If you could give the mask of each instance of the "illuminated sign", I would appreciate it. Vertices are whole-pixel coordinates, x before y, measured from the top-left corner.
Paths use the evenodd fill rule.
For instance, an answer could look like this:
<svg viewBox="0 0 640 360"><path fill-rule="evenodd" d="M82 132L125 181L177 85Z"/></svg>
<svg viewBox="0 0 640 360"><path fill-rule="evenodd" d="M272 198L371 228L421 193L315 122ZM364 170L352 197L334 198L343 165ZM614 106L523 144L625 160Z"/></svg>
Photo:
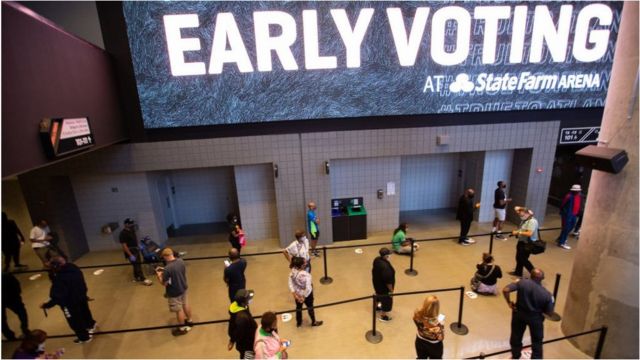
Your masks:
<svg viewBox="0 0 640 360"><path fill-rule="evenodd" d="M619 2L467 2L124 2L123 6L145 127L151 128L327 118L595 107L604 106L622 6Z"/></svg>
<svg viewBox="0 0 640 360"><path fill-rule="evenodd" d="M585 127L581 128L562 128L561 131L559 144L572 144L593 143L597 143L599 136L600 131L600 127Z"/></svg>
<svg viewBox="0 0 640 360"><path fill-rule="evenodd" d="M84 150L94 145L94 139L90 127L88 118L85 117L81 118L63 118L43 119L40 123L40 136L45 152L49 158L54 158L59 157Z"/></svg>

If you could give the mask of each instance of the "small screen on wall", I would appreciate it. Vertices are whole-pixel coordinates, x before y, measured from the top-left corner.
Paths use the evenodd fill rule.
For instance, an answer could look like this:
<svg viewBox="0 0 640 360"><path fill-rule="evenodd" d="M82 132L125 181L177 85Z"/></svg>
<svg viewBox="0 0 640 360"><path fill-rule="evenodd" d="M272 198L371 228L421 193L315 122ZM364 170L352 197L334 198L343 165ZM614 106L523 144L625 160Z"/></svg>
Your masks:
<svg viewBox="0 0 640 360"><path fill-rule="evenodd" d="M145 128L159 128L311 119L550 109L604 107L622 8L621 2L506 2L466 1L462 2L124 2L123 7Z"/></svg>
<svg viewBox="0 0 640 360"><path fill-rule="evenodd" d="M80 118L48 118L42 119L39 125L40 137L47 157L52 158L60 157L90 148L95 144L88 117L82 117Z"/></svg>

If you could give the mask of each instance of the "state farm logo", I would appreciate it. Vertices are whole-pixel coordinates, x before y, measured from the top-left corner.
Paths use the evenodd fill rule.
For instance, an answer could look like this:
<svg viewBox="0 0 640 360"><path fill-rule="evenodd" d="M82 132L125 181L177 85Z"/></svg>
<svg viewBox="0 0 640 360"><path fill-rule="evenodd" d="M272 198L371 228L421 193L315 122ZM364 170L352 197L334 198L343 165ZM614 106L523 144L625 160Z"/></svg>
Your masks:
<svg viewBox="0 0 640 360"><path fill-rule="evenodd" d="M535 93L543 91L548 92L572 90L598 90L601 85L601 77L599 73L551 74L524 72L518 74L504 73L481 73L473 78L467 73L461 73L455 76L455 79L448 84L448 90L452 93L483 93L494 94L504 92L526 92ZM442 93L442 90L447 89L447 81L452 76L439 75L427 76L423 89L423 93L430 92Z"/></svg>

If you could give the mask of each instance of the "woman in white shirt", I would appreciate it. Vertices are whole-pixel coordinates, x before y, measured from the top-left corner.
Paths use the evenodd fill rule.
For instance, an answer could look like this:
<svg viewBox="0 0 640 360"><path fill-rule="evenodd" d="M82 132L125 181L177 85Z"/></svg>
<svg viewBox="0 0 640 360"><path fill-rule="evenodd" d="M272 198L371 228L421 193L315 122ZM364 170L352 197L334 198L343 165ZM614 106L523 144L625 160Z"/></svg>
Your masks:
<svg viewBox="0 0 640 360"><path fill-rule="evenodd" d="M306 305L311 321L311 326L319 326L323 324L323 321L316 321L315 314L313 307L314 298L313 297L312 278L310 273L304 270L306 261L301 257L292 257L290 266L291 270L288 281L289 288L294 298L296 305L296 323L299 328L302 324L302 310L303 304Z"/></svg>

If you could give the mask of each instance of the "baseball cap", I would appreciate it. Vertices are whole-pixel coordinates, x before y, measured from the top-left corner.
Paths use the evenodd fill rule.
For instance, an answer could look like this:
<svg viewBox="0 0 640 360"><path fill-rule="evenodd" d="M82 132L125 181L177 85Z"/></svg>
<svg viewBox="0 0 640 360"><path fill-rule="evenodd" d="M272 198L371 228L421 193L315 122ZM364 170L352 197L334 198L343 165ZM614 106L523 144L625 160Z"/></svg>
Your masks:
<svg viewBox="0 0 640 360"><path fill-rule="evenodd" d="M134 220L130 218L126 218L124 221L125 226L126 225L130 225L134 224Z"/></svg>
<svg viewBox="0 0 640 360"><path fill-rule="evenodd" d="M254 297L254 290L241 289L236 292L236 293L234 297L234 300L238 302L246 302Z"/></svg>

